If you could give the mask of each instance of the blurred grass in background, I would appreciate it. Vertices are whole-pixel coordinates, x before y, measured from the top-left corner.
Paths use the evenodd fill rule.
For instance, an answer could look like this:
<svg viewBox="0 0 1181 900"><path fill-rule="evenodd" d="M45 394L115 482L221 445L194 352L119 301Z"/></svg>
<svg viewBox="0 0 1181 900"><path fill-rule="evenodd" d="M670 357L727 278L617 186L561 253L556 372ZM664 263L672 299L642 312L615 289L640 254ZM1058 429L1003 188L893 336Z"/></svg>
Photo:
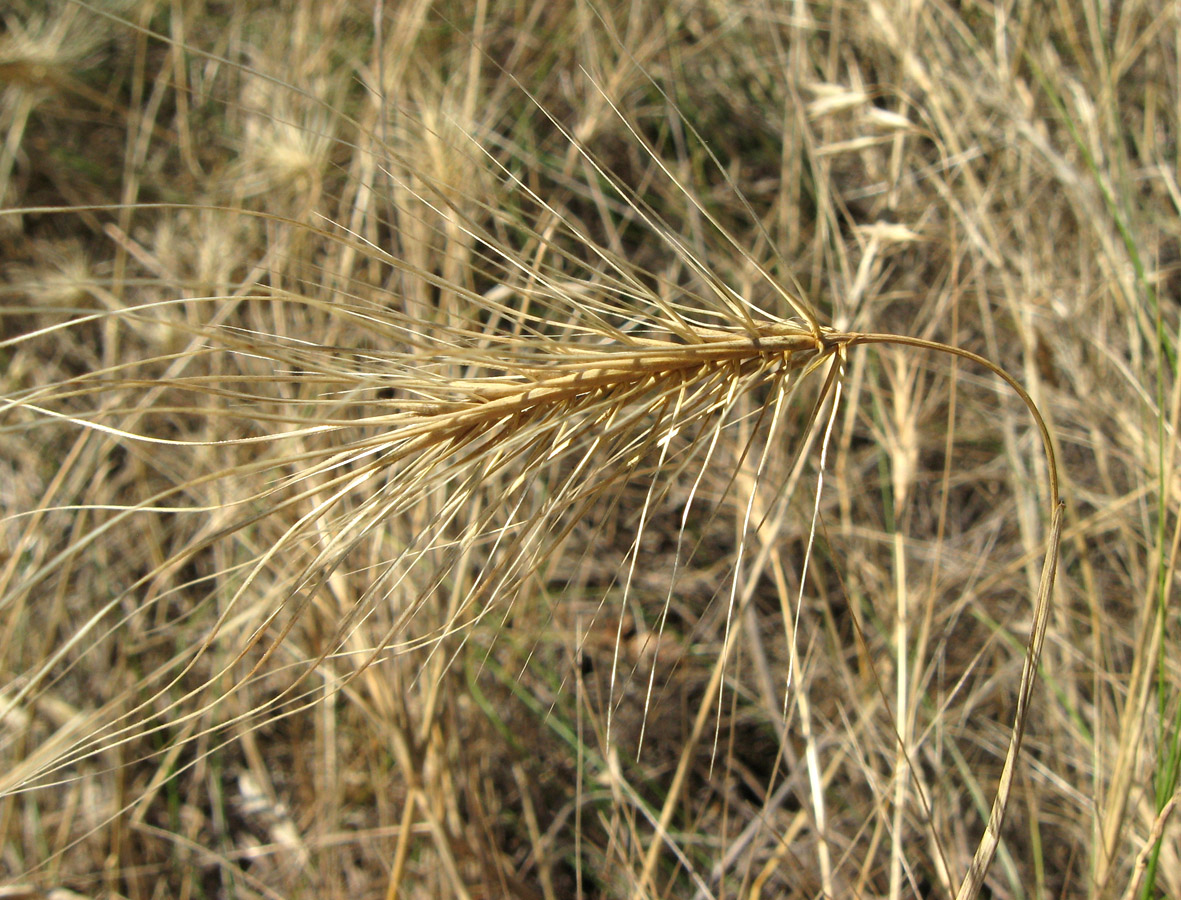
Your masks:
<svg viewBox="0 0 1181 900"><path fill-rule="evenodd" d="M1171 822L1179 757L1177 562L1178 287L1181 283L1181 20L1168 0L1110 3L436 2L9 2L0 42L0 772L0 874L10 891L132 897L918 897L953 895L979 839L1007 743L1045 535L1046 488L1036 431L1018 403L968 365L895 349L852 354L831 440L814 555L802 585L823 423L809 418L820 384L804 384L774 442L767 440L768 387L741 396L725 429L684 438L698 463L678 470L651 446L580 498L501 594L481 594L512 495L524 522L587 473L560 463L522 488L509 461L470 490L408 463L384 481L339 483L349 440L380 440L383 416L458 379L496 375L478 340L463 349L471 364L415 368L416 352L514 313L520 342L586 339L601 289L691 299L716 281L775 316L793 315L759 266L839 328L916 335L973 349L1007 368L1035 398L1057 439L1068 512L1056 600L1008 823L985 897L1181 896L1179 827ZM566 322L546 295L563 290L588 318ZM667 222L698 268L640 210ZM667 841L652 837L664 809L673 811ZM432 486L403 503L407 477ZM707 686L724 663L720 702Z"/></svg>

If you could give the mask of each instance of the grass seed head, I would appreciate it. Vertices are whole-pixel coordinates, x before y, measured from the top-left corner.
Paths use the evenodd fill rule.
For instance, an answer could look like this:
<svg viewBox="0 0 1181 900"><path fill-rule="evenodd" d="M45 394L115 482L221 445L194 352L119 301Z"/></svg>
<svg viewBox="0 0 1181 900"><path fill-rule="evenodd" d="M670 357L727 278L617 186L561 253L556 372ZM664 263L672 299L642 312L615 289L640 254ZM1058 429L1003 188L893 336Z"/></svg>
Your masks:
<svg viewBox="0 0 1181 900"><path fill-rule="evenodd" d="M1173 482L1176 315L1160 290L1171 258L1165 224L1177 219L1159 135L1177 124L1168 49L1130 6L1110 28L1120 65L1093 59L1095 27L1061 5L1040 18L998 10L979 43L977 13L813 5L799 15L681 1L671 4L286 4L279 8L138 4L132 24L99 3L14 7L0 41L4 120L0 364L0 871L38 890L417 896L977 896L980 892L1104 896L1150 873L1139 835L1166 828L1134 803L1137 772L1164 759L1142 735L1176 680L1164 648L1176 521ZM1151 876L1169 892L1179 877L1165 856ZM1048 376L1046 359L1073 361L1077 377ZM1057 702L1036 691L1039 660ZM1063 533L1070 563L1055 570Z"/></svg>

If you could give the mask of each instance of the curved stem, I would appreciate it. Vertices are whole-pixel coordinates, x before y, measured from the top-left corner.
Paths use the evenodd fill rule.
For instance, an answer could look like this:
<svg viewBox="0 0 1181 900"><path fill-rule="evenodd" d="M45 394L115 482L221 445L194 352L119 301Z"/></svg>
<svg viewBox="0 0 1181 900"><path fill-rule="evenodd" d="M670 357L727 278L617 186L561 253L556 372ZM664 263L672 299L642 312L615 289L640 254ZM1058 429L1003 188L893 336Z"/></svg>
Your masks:
<svg viewBox="0 0 1181 900"><path fill-rule="evenodd" d="M1059 502L1059 480L1056 454L1048 427L1030 395L1018 381L1001 367L984 357L971 351L951 345L916 337L887 334L826 331L822 339L824 344L849 347L866 344L889 344L912 347L950 354L972 361L985 368L1003 380L1021 399L1028 409L1040 432L1046 457L1050 490L1050 502L1051 512L1057 509Z"/></svg>
<svg viewBox="0 0 1181 900"><path fill-rule="evenodd" d="M1009 743L990 813L972 861L955 895L955 900L976 900L982 887L998 846L1027 720L1048 620L1059 555L1064 505L1060 498L1056 455L1049 430L1038 408L1024 387L999 366L979 354L951 345L920 338L887 334L848 333L825 330L820 342L827 348L845 348L866 344L890 344L945 353L972 361L998 376L1023 400L1040 431L1046 457L1051 498L1051 525L1042 572L1034 605L1034 612Z"/></svg>

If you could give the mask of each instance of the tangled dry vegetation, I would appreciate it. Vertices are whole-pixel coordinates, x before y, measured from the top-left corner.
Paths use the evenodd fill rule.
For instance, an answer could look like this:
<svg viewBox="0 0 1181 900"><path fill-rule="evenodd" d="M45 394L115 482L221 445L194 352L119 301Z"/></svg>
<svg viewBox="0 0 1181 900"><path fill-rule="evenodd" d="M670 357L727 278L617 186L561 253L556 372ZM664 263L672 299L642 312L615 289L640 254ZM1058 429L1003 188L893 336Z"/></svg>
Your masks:
<svg viewBox="0 0 1181 900"><path fill-rule="evenodd" d="M1181 897L1179 826L1171 822L1178 763L1177 479L1181 24L1170 0L1065 3L595 2L56 2L12 0L0 33L0 869L4 896L209 897ZM1054 482L1043 437L1060 460L1061 516Z"/></svg>

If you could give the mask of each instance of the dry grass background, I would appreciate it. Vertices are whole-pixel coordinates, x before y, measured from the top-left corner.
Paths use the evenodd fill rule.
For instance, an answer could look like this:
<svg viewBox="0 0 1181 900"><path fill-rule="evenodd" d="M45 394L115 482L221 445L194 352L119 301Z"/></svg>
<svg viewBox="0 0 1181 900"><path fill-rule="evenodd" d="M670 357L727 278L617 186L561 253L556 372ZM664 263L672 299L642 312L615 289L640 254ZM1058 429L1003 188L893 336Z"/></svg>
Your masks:
<svg viewBox="0 0 1181 900"><path fill-rule="evenodd" d="M1026 386L1054 433L1067 507L1057 588L1002 841L981 897L1181 896L1180 831L1171 821L1178 762L1177 479L1181 32L1176 3L609 2L54 2L13 0L0 33L0 685L0 894L9 897L920 897L954 895L982 833L1010 736L1052 504L1037 427L1013 392L974 364L910 347L850 347L841 376L803 339L802 313L844 331L890 332L955 344L993 359Z"/></svg>

